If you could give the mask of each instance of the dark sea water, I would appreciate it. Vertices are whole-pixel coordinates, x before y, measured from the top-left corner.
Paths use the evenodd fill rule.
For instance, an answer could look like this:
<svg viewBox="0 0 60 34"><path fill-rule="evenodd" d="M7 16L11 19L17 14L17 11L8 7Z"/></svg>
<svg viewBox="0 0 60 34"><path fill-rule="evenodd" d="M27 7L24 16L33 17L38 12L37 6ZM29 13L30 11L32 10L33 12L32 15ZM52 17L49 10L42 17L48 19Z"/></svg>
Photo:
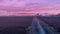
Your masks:
<svg viewBox="0 0 60 34"><path fill-rule="evenodd" d="M25 28L27 28L32 22L33 17L31 16L32 17L28 16L0 16L0 34L26 34L26 32Z"/></svg>
<svg viewBox="0 0 60 34"><path fill-rule="evenodd" d="M40 16L38 20L37 16L36 18L33 16L0 16L0 34L59 34L57 30L56 32L56 28L55 30L54 27L52 27L43 20L41 20Z"/></svg>

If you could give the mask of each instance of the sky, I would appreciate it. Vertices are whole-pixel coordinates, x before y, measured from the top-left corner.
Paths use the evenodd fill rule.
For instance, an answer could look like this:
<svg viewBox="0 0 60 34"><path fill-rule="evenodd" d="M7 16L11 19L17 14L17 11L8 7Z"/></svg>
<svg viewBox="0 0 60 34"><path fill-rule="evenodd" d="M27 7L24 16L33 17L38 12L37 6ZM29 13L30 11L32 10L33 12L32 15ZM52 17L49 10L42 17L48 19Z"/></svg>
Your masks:
<svg viewBox="0 0 60 34"><path fill-rule="evenodd" d="M0 0L0 15L22 15L19 13L22 13L28 15L29 13L29 15L32 14L41 13L39 14L45 15L46 13L49 14L56 14L60 13L60 0ZM26 14L26 13L27 13L28 14Z"/></svg>

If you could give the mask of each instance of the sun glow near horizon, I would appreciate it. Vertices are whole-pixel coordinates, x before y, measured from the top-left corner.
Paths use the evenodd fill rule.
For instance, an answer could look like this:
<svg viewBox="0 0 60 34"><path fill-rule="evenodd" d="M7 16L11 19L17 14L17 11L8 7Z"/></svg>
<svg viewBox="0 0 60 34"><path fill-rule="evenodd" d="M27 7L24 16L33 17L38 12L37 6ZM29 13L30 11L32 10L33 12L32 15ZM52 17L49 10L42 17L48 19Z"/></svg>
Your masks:
<svg viewBox="0 0 60 34"><path fill-rule="evenodd" d="M11 12L3 10L0 11L0 16L30 16L28 15L32 16L37 14L38 13L41 15L46 15L46 14L50 15L53 14L51 15L58 14L60 13L60 12L54 11L51 12L49 11L44 12L46 11L28 11L30 12L23 11Z"/></svg>

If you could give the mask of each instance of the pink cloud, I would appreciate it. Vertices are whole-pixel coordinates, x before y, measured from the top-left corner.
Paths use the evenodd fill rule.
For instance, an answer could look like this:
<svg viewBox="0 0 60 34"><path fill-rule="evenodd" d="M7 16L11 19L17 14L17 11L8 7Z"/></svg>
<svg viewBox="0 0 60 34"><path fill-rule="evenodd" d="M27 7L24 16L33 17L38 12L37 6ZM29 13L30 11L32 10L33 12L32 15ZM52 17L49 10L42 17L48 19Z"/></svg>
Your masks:
<svg viewBox="0 0 60 34"><path fill-rule="evenodd" d="M16 15L20 14L18 12L22 13L20 12L31 13L38 13L42 14L46 13L51 14L56 14L60 13L60 2L49 2L43 1L45 2L40 2L36 0L37 1L34 1L30 0L32 1L28 0L17 2L15 1L17 0L12 1L14 2L10 2L10 1L5 3L4 1L4 3L0 3L0 10L4 10L8 12L13 12L9 14L18 14ZM14 12L16 13L13 13Z"/></svg>

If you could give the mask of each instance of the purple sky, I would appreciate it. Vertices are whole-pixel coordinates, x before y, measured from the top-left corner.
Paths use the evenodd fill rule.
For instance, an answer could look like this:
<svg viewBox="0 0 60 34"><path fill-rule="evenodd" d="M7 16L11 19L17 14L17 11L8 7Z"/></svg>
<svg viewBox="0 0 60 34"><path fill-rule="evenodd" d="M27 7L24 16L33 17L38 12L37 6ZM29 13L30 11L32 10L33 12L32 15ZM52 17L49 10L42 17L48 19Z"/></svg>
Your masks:
<svg viewBox="0 0 60 34"><path fill-rule="evenodd" d="M0 0L0 10L10 11L14 12L12 11L19 12L17 11L23 12L24 11L30 13L28 12L33 13L38 13L42 14L46 13L51 14L56 14L60 13L60 0Z"/></svg>

